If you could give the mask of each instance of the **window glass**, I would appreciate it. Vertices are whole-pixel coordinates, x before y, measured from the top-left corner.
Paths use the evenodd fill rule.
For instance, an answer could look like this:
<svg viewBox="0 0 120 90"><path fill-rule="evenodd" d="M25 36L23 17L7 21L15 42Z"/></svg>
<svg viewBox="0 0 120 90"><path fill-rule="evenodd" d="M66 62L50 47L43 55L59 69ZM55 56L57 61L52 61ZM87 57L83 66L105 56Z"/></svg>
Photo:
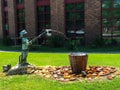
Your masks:
<svg viewBox="0 0 120 90"><path fill-rule="evenodd" d="M6 10L6 7L8 7L8 0L3 0L3 9L4 7L3 14L3 29L4 37L7 37L9 35L9 31L8 18L8 10Z"/></svg>
<svg viewBox="0 0 120 90"><path fill-rule="evenodd" d="M115 0L114 3L114 7L116 8L120 8L120 0Z"/></svg>
<svg viewBox="0 0 120 90"><path fill-rule="evenodd" d="M83 10L84 6L84 3L80 3L82 4L76 4L76 10Z"/></svg>
<svg viewBox="0 0 120 90"><path fill-rule="evenodd" d="M112 17L112 13L111 10L103 10L102 13L102 17L106 19L107 18L111 18Z"/></svg>
<svg viewBox="0 0 120 90"><path fill-rule="evenodd" d="M37 7L37 11L38 25L38 34L41 30L46 29L50 29L51 28L50 21L50 6L39 6Z"/></svg>
<svg viewBox="0 0 120 90"><path fill-rule="evenodd" d="M84 27L84 21L82 20L78 20L77 19L76 24L77 29L85 28Z"/></svg>
<svg viewBox="0 0 120 90"><path fill-rule="evenodd" d="M17 9L17 35L19 36L20 31L24 29L25 29L25 9Z"/></svg>
<svg viewBox="0 0 120 90"><path fill-rule="evenodd" d="M120 18L120 10L118 9L119 10L115 10L111 11L113 12L113 17L117 17Z"/></svg>
<svg viewBox="0 0 120 90"><path fill-rule="evenodd" d="M70 3L66 4L66 10L65 8L66 12L66 30L68 38L69 36L72 37L77 36L81 36L80 32L84 32L84 3L71 3L69 4Z"/></svg>
<svg viewBox="0 0 120 90"><path fill-rule="evenodd" d="M38 7L38 11L39 13L44 12L44 7L40 6L42 7Z"/></svg>
<svg viewBox="0 0 120 90"><path fill-rule="evenodd" d="M114 26L120 26L120 19L115 19L112 21L113 25Z"/></svg>
<svg viewBox="0 0 120 90"><path fill-rule="evenodd" d="M4 6L5 7L9 6L8 5L8 1L7 0L3 0Z"/></svg>
<svg viewBox="0 0 120 90"><path fill-rule="evenodd" d="M102 4L102 7L105 8L111 8L112 6L112 2L113 4L112 0L104 0Z"/></svg>
<svg viewBox="0 0 120 90"><path fill-rule="evenodd" d="M66 6L66 10L70 11L74 10L74 4L67 4Z"/></svg>
<svg viewBox="0 0 120 90"><path fill-rule="evenodd" d="M7 30L9 29L7 22L4 26L4 29Z"/></svg>
<svg viewBox="0 0 120 90"><path fill-rule="evenodd" d="M75 14L76 20L79 20L84 18L84 12L76 12Z"/></svg>
<svg viewBox="0 0 120 90"><path fill-rule="evenodd" d="M45 8L45 12L50 12L50 7L49 6L45 6L47 7L43 7Z"/></svg>
<svg viewBox="0 0 120 90"><path fill-rule="evenodd" d="M19 4L25 3L24 2L24 0L16 0L16 3Z"/></svg>
<svg viewBox="0 0 120 90"><path fill-rule="evenodd" d="M74 30L74 20L73 21L69 21L65 22L68 24L66 26L68 30Z"/></svg>
<svg viewBox="0 0 120 90"><path fill-rule="evenodd" d="M117 37L120 37L120 0L103 0L102 5L102 35L106 37L109 36L108 38L111 37L115 39L117 39Z"/></svg>
<svg viewBox="0 0 120 90"><path fill-rule="evenodd" d="M66 18L69 19L74 19L75 15L75 13L71 12L67 12L66 14Z"/></svg>

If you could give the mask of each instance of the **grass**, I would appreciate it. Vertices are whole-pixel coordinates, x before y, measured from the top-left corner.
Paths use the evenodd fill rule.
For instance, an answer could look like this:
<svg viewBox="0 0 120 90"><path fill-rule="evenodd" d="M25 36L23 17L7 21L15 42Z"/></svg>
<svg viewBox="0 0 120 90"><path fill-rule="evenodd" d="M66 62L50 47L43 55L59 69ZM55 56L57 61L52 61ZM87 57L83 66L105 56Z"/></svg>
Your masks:
<svg viewBox="0 0 120 90"><path fill-rule="evenodd" d="M1 75L0 78L0 90L120 90L120 78L114 78L116 79L109 81L111 80L97 81L99 80L92 82L86 82L88 81L81 82L65 83L61 83L57 81L43 78L39 77L41 76L33 75L26 75L18 76L20 75L5 77ZM28 57L28 62L29 62L38 66L47 66L45 65L60 66L69 65L68 53L30 53ZM120 69L120 54L89 54L88 66L89 65L93 65L110 66L119 67ZM20 53L21 52L0 52L0 65L1 67L6 64L12 64L12 66L16 65L18 61L18 57ZM0 68L0 72L2 72L2 68Z"/></svg>

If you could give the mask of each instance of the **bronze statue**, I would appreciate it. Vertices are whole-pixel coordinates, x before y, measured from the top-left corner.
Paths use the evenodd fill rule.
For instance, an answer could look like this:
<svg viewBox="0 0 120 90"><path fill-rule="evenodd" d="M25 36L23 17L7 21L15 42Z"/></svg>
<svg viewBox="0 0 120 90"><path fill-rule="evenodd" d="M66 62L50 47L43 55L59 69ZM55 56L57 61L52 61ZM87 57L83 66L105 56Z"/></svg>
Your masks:
<svg viewBox="0 0 120 90"><path fill-rule="evenodd" d="M20 33L20 37L22 38L22 51L20 56L19 57L19 64L24 65L28 64L27 61L27 59L29 47L35 40L46 34L47 36L51 36L51 31L52 30L48 29L44 31L36 37L29 41L26 35L27 35L27 31L26 30L22 30Z"/></svg>

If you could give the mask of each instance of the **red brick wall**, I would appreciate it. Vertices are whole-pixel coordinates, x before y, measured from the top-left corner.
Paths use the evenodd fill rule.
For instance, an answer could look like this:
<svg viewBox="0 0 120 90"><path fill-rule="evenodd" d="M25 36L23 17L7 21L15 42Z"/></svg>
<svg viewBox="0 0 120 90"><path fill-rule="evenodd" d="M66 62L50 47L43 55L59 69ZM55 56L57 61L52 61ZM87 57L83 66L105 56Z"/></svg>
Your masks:
<svg viewBox="0 0 120 90"><path fill-rule="evenodd" d="M53 30L57 30L61 32L65 32L65 24L64 19L65 21L65 14L64 16L65 12L64 14L65 10L64 12L65 5L64 0L50 0L51 10L51 27Z"/></svg>
<svg viewBox="0 0 120 90"><path fill-rule="evenodd" d="M8 17L9 29L9 33L10 37L15 37L16 35L16 11L15 4L15 0L8 0Z"/></svg>
<svg viewBox="0 0 120 90"><path fill-rule="evenodd" d="M3 37L3 22L2 15L3 17L2 6L3 6L2 1L4 0L0 0L0 39L4 38Z"/></svg>
<svg viewBox="0 0 120 90"><path fill-rule="evenodd" d="M28 30L31 35L28 36L35 36L36 34L36 0L25 0L25 20L27 32Z"/></svg>
<svg viewBox="0 0 120 90"><path fill-rule="evenodd" d="M84 0L85 4L85 36L86 42L90 43L97 38L101 37L101 0ZM50 0L51 14L51 27L53 30L57 30L61 32L64 32L65 34L65 4L65 0ZM35 35L36 33L36 26L37 24L36 19L36 0L25 0L25 16L26 20L25 21L26 25L26 29L32 33L32 35ZM16 18L15 0L8 0L8 15L9 27L9 31L10 37L15 37L16 35L16 21L15 16ZM3 31L2 33L3 28L2 21L1 4L2 6L1 1L3 0L0 0L0 38L3 37Z"/></svg>
<svg viewBox="0 0 120 90"><path fill-rule="evenodd" d="M85 35L86 43L88 43L88 44L95 40L96 38L100 38L101 36L101 0L85 0Z"/></svg>

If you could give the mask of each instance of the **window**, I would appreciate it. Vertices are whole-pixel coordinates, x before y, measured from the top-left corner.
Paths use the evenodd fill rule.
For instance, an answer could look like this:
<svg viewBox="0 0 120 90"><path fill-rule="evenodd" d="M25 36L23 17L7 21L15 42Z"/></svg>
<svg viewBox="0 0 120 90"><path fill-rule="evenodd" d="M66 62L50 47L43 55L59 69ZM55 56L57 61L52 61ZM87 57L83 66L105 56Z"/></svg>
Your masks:
<svg viewBox="0 0 120 90"><path fill-rule="evenodd" d="M18 9L17 12L17 31L19 36L19 32L24 29L25 29L25 10L23 9Z"/></svg>
<svg viewBox="0 0 120 90"><path fill-rule="evenodd" d="M78 37L84 34L84 3L82 2L78 3L67 3L65 8L66 14L66 28L67 36L70 37L76 37L77 36Z"/></svg>
<svg viewBox="0 0 120 90"><path fill-rule="evenodd" d="M7 36L8 34L9 27L8 24L8 12L4 12L4 35Z"/></svg>
<svg viewBox="0 0 120 90"><path fill-rule="evenodd" d="M37 0L37 4L36 2L37 6L37 34L39 35L42 30L49 29L51 28L50 19L50 0ZM43 37L39 39L38 38L38 43L41 44L41 43L45 43L45 38Z"/></svg>
<svg viewBox="0 0 120 90"><path fill-rule="evenodd" d="M103 0L102 3L102 35L106 37L108 36L109 37L115 38L120 37L120 0Z"/></svg>
<svg viewBox="0 0 120 90"><path fill-rule="evenodd" d="M51 27L50 22L50 6L48 5L46 6L38 6L37 9L37 16L38 20L37 18L38 22L38 34L39 34L41 30L48 29L52 28Z"/></svg>
<svg viewBox="0 0 120 90"><path fill-rule="evenodd" d="M8 5L8 4L7 0L4 0L3 3L4 3L4 7L7 7Z"/></svg>
<svg viewBox="0 0 120 90"><path fill-rule="evenodd" d="M20 4L24 3L24 0L16 0L16 4Z"/></svg>
<svg viewBox="0 0 120 90"><path fill-rule="evenodd" d="M7 37L9 35L9 31L8 18L8 9L7 8L8 4L7 0L4 0L3 3L4 6L3 7L4 11L3 9L3 31L4 37Z"/></svg>
<svg viewBox="0 0 120 90"><path fill-rule="evenodd" d="M120 8L120 0L114 0L114 8Z"/></svg>
<svg viewBox="0 0 120 90"><path fill-rule="evenodd" d="M17 24L16 31L16 35L19 36L20 31L24 29L25 29L25 13L24 4L24 0L16 0L16 26Z"/></svg>

